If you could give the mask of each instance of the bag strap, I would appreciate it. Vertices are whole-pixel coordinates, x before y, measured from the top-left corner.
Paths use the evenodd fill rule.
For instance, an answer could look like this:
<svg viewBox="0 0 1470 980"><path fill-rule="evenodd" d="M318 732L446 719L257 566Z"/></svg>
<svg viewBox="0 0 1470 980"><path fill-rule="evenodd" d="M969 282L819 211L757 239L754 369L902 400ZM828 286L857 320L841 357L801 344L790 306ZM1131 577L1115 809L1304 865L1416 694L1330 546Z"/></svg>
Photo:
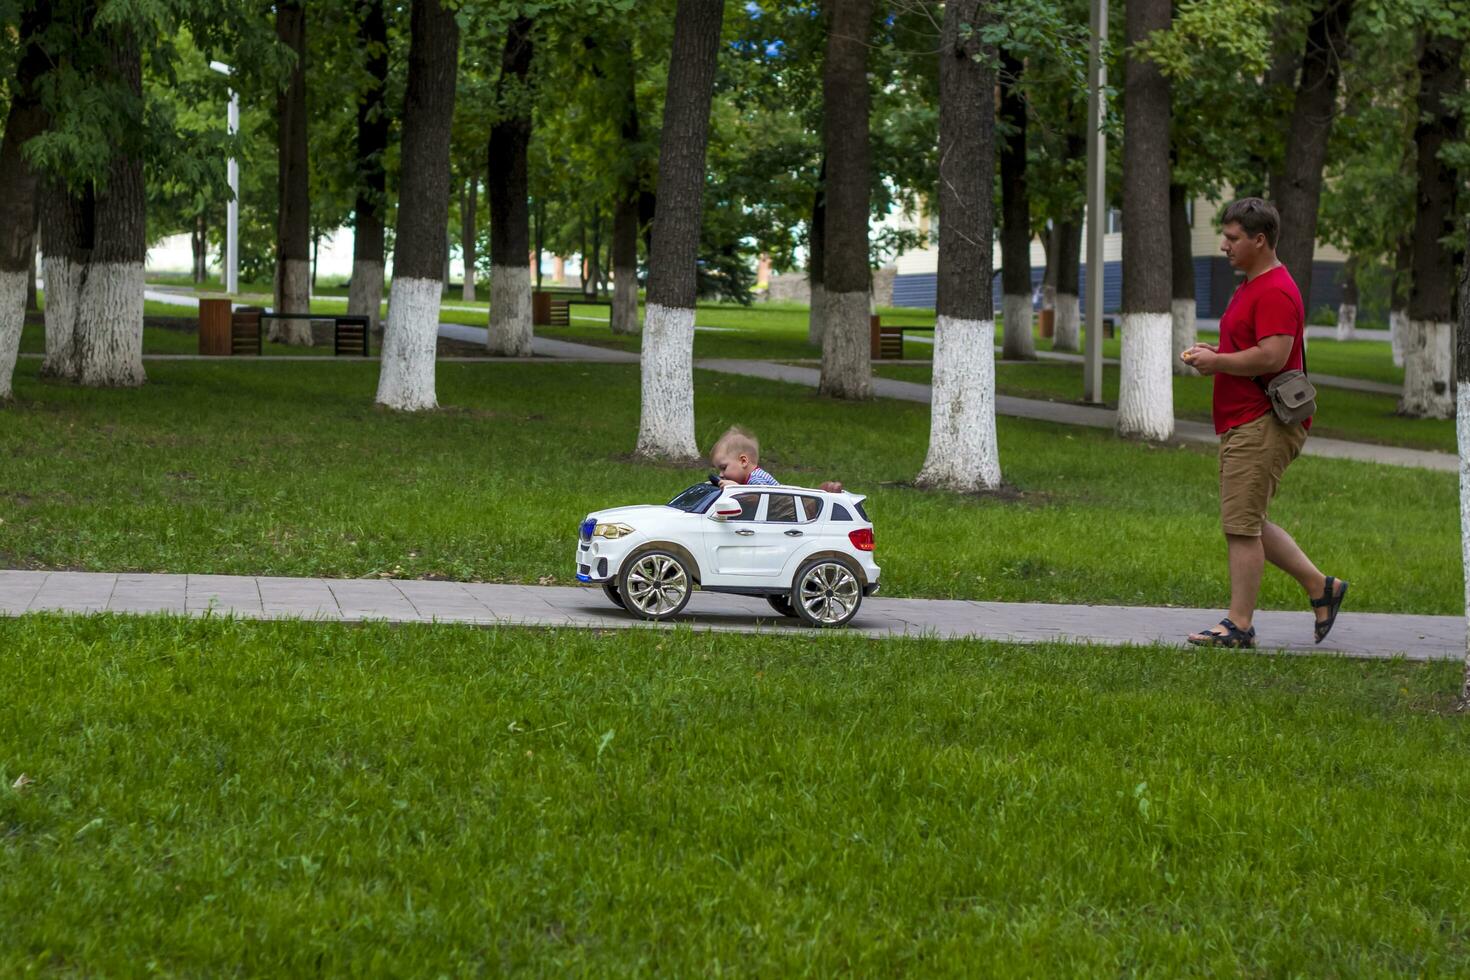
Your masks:
<svg viewBox="0 0 1470 980"><path fill-rule="evenodd" d="M1307 360L1306 356L1307 352L1307 343L1306 324L1304 320L1301 328L1302 352L1302 371L1304 375L1308 375ZM1252 380L1258 384L1264 392L1270 393L1267 385L1258 374L1257 376L1252 376Z"/></svg>

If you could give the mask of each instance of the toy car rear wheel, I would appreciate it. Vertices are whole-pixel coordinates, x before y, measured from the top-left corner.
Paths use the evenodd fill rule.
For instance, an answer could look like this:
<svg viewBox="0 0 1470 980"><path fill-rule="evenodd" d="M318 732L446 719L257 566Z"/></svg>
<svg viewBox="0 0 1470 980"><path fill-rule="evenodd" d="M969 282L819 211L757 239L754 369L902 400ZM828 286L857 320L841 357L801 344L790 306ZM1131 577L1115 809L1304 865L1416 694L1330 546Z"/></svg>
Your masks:
<svg viewBox="0 0 1470 980"><path fill-rule="evenodd" d="M820 628L834 628L844 626L856 615L862 600L861 573L853 563L839 556L813 558L799 568L794 580L790 600L796 616L808 625Z"/></svg>
<svg viewBox="0 0 1470 980"><path fill-rule="evenodd" d="M636 555L626 561L618 580L618 590L625 609L635 615L648 620L662 620L670 618L680 612L687 603L692 591L692 577L683 560L671 552L660 550L649 550Z"/></svg>
<svg viewBox="0 0 1470 980"><path fill-rule="evenodd" d="M603 584L602 588L606 596L612 603L620 608L626 609L626 605L619 591L617 583L613 581L608 581Z"/></svg>
<svg viewBox="0 0 1470 980"><path fill-rule="evenodd" d="M793 606L790 594L771 595L766 597L769 604L777 613L785 617L790 617L795 618L797 614Z"/></svg>

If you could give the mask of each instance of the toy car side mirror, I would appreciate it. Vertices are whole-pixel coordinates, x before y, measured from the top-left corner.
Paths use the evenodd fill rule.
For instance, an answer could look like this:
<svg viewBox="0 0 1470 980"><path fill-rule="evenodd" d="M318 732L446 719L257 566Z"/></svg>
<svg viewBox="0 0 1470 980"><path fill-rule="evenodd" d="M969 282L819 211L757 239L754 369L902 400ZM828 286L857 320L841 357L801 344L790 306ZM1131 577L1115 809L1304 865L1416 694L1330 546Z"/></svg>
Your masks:
<svg viewBox="0 0 1470 980"><path fill-rule="evenodd" d="M742 505L733 500L727 498L717 501L709 513L710 520L724 521L741 516L744 511Z"/></svg>

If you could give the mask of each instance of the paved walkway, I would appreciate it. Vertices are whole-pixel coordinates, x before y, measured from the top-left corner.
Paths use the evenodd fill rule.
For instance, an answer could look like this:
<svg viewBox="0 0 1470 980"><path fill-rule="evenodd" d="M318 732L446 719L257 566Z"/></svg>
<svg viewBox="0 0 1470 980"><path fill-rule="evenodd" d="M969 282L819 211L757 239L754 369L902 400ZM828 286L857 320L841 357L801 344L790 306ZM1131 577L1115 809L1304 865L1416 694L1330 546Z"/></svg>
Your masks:
<svg viewBox="0 0 1470 980"><path fill-rule="evenodd" d="M377 620L399 623L450 623L614 629L650 626L611 605L598 589L402 580L289 578L169 574L123 574L0 570L0 617L42 612L156 614L355 622ZM873 597L867 600L847 631L873 637L918 636L1031 643L1070 640L1113 646L1156 643L1188 649L1182 637L1219 620L1220 610L1006 603ZM1350 605L1323 646L1312 645L1310 612L1260 612L1256 624L1263 648L1291 653L1322 653L1368 658L1402 656L1412 660L1462 659L1465 654L1465 621L1460 617L1351 613ZM676 623L699 630L813 635L811 631L773 613L762 599L697 592Z"/></svg>

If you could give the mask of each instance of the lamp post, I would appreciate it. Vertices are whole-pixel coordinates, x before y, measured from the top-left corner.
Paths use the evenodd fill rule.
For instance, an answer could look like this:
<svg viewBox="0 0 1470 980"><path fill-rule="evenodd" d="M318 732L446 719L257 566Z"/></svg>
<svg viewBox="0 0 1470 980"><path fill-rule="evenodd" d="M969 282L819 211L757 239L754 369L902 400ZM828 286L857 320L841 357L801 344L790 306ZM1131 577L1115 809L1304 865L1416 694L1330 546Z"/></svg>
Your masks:
<svg viewBox="0 0 1470 980"><path fill-rule="evenodd" d="M1100 404L1103 400L1103 367L1102 346L1104 281L1103 238L1106 228L1106 139L1102 127L1106 73L1103 50L1108 24L1108 0L1091 0L1091 40L1089 56L1087 127L1086 284L1086 332L1084 350L1084 401Z"/></svg>
<svg viewBox="0 0 1470 980"><path fill-rule="evenodd" d="M238 234L239 212L239 171L237 159L232 155L227 162L227 177L232 196L227 206L226 256L224 275L226 292L231 295L238 293ZM237 134L239 126L239 94L231 87L227 121L229 135L233 137ZM233 75L233 69L229 66L214 60L210 65L211 69L227 76Z"/></svg>

